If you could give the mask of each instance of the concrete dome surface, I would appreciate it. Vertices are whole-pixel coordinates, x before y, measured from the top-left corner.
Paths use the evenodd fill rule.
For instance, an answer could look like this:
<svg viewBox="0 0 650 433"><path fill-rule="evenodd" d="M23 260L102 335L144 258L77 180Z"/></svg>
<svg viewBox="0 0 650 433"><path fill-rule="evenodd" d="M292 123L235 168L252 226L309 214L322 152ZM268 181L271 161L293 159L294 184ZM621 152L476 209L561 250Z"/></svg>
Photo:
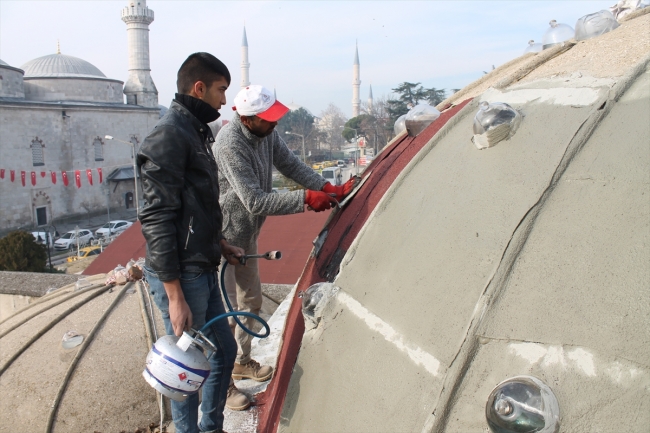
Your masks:
<svg viewBox="0 0 650 433"><path fill-rule="evenodd" d="M156 394L142 378L145 359L157 331L162 331L159 315L151 321L151 310L146 292L142 290L139 283L129 283L124 286L108 286L104 284L105 275L96 275L49 293L0 323L0 387L2 395L0 432L115 432L147 429L151 424L159 425L161 416ZM63 345L64 335L72 331L84 338L80 345L68 349Z"/></svg>
<svg viewBox="0 0 650 433"><path fill-rule="evenodd" d="M533 376L549 387L557 398L562 431L583 433L646 430L650 422L650 292L650 139L650 39L638 37L650 26L650 12L646 10L605 35L579 42L572 41L514 59L456 93L437 107L442 115L414 138L403 133L388 144L362 173L364 181L352 200L331 215L297 284L298 294L324 281L339 288L315 322L303 324L300 298L296 298L288 315L283 349L263 406L259 431L296 432L326 431L357 432L487 432L486 404L496 385L514 377ZM481 103L507 103L525 116L515 134L481 150L472 141L473 119Z"/></svg>
<svg viewBox="0 0 650 433"><path fill-rule="evenodd" d="M25 78L106 78L106 76L96 67L90 63L80 58L62 54L51 54L34 59L21 66L25 73Z"/></svg>

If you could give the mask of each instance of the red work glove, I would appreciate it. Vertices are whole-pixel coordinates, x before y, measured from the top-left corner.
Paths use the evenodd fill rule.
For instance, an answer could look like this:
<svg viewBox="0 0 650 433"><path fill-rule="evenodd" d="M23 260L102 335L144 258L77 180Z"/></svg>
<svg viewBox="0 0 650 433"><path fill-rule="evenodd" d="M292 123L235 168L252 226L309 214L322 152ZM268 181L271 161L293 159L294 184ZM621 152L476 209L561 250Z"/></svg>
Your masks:
<svg viewBox="0 0 650 433"><path fill-rule="evenodd" d="M354 188L355 184L355 177L349 179L344 185L335 186L328 182L323 186L322 191L328 194L336 194L336 198L339 202L343 200Z"/></svg>
<svg viewBox="0 0 650 433"><path fill-rule="evenodd" d="M331 208L333 204L336 204L336 201L334 197L330 196L326 193L321 191L306 190L305 197L305 202L309 207L311 209L317 212L323 211Z"/></svg>

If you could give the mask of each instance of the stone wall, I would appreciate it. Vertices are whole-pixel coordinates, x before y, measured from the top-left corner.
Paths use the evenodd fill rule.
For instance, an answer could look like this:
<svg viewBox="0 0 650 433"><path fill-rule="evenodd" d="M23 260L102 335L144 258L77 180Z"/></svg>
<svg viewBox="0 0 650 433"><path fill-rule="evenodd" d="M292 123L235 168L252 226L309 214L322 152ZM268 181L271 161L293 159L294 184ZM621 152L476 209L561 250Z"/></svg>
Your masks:
<svg viewBox="0 0 650 433"><path fill-rule="evenodd" d="M0 231L36 225L36 208L46 207L48 221L71 216L106 211L106 189L110 188L110 201L112 209L125 207L124 194L133 190L133 182L123 182L100 185L96 168L102 168L104 181L116 167L132 166L131 147L116 140L106 141L104 135L111 135L118 139L126 141L134 140L139 145L158 120L158 111L127 106L119 107L97 107L60 104L0 103L0 168L5 169L4 179L0 179L0 195L2 202L0 209ZM35 160L32 147L42 146L42 165L34 165ZM81 188L75 187L74 170L81 170ZM62 184L61 170L67 171L69 182L67 187ZM94 186L90 186L85 171L92 168ZM26 186L22 187L20 171L26 171ZM30 174L33 170L36 174L36 185L32 187ZM15 170L15 181L11 183L9 170ZM52 183L50 171L56 172L56 184ZM98 146L103 160L96 160Z"/></svg>
<svg viewBox="0 0 650 433"><path fill-rule="evenodd" d="M0 65L0 97L24 98L23 77L23 71L19 69L4 65Z"/></svg>
<svg viewBox="0 0 650 433"><path fill-rule="evenodd" d="M123 103L123 82L116 80L96 78L98 79L74 77L76 78L25 78L24 83L25 99L36 101L81 101L96 102Z"/></svg>

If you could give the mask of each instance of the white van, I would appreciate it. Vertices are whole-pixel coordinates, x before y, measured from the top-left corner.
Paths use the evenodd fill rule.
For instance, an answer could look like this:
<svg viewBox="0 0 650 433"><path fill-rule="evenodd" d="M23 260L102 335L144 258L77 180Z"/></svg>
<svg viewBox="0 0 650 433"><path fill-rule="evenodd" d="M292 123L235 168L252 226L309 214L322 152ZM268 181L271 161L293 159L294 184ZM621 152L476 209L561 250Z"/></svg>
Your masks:
<svg viewBox="0 0 650 433"><path fill-rule="evenodd" d="M342 170L338 167L330 167L328 168L324 168L321 173L322 177L329 181L333 185L342 185Z"/></svg>

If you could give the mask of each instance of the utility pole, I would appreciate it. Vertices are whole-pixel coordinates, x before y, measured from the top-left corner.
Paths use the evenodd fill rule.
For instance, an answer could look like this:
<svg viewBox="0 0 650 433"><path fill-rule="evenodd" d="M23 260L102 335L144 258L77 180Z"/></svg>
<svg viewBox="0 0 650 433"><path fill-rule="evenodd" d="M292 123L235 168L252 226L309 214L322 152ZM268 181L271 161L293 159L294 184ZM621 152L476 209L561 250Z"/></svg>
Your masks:
<svg viewBox="0 0 650 433"><path fill-rule="evenodd" d="M306 165L305 145L305 139L304 135L299 134L291 132L286 131L285 134L290 135L294 135L298 136L302 138L302 153L303 161Z"/></svg>

